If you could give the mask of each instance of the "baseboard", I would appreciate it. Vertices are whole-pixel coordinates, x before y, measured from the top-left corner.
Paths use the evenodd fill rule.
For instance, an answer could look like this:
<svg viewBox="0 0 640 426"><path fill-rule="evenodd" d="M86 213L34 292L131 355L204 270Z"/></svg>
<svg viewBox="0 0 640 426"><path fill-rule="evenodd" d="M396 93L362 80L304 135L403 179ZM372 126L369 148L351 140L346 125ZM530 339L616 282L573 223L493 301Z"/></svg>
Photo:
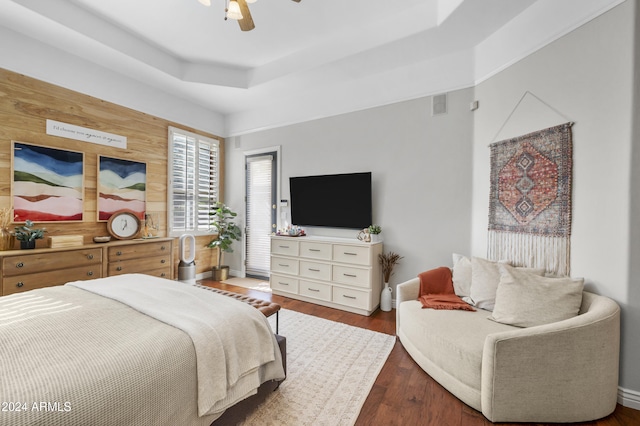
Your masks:
<svg viewBox="0 0 640 426"><path fill-rule="evenodd" d="M637 410L640 410L640 392L635 391L619 387L618 390L618 396L617 400L620 405Z"/></svg>

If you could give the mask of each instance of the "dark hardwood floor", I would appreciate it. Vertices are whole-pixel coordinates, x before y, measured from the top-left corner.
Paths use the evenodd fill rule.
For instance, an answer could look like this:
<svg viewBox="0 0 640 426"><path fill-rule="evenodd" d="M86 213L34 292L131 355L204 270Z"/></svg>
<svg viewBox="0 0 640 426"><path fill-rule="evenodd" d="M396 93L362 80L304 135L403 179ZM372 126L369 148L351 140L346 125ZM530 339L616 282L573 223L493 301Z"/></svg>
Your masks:
<svg viewBox="0 0 640 426"><path fill-rule="evenodd" d="M463 403L446 390L423 371L412 359L404 349L398 340L377 379L362 409L356 425L413 425L436 426L486 426L496 424L489 421L479 412ZM203 280L198 283L279 303L283 308L331 320L388 334L395 335L395 310L384 312L378 310L368 317L249 289L208 280ZM629 426L640 425L640 411L624 407L618 404L615 411L608 417L590 422L571 424L585 426ZM499 423L503 425L524 426L539 424L512 423Z"/></svg>

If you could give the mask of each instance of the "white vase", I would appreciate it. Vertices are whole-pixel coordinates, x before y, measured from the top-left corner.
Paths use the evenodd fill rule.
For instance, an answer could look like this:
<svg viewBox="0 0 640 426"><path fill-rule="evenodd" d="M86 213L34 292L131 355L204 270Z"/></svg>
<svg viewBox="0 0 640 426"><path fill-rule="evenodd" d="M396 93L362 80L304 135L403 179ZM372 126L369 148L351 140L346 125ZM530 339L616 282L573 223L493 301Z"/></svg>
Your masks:
<svg viewBox="0 0 640 426"><path fill-rule="evenodd" d="M391 311L392 307L392 291L393 291L391 287L389 287L388 283L385 283L385 285L381 293L380 309L386 312Z"/></svg>

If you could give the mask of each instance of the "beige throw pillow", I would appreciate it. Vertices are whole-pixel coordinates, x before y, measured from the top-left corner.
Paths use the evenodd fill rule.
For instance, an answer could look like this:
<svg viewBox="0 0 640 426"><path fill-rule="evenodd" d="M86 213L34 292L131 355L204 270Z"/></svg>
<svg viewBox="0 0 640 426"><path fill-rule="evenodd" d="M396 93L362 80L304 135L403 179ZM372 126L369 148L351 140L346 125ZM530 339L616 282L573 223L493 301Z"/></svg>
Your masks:
<svg viewBox="0 0 640 426"><path fill-rule="evenodd" d="M471 283L472 279L472 274L471 259L462 255L454 253L452 256L453 263L452 274L453 285L455 294L468 303L472 303L472 300L470 296Z"/></svg>
<svg viewBox="0 0 640 426"><path fill-rule="evenodd" d="M569 277L553 278L535 275L508 265L500 265L501 276L496 295L495 305L492 315L488 318L497 322L522 327L529 327L551 323L571 318L578 315L581 306L584 283L584 279L573 279Z"/></svg>

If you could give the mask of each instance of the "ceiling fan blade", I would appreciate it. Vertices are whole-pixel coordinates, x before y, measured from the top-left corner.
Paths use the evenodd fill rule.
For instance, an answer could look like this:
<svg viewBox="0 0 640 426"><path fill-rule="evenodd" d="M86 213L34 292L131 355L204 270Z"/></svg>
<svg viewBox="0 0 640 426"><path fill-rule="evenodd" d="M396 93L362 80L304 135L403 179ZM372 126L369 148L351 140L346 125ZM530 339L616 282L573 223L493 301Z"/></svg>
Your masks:
<svg viewBox="0 0 640 426"><path fill-rule="evenodd" d="M248 7L246 0L237 0L238 4L239 4L241 13L243 17L242 19L238 21L241 31L249 31L254 30L255 26Z"/></svg>

